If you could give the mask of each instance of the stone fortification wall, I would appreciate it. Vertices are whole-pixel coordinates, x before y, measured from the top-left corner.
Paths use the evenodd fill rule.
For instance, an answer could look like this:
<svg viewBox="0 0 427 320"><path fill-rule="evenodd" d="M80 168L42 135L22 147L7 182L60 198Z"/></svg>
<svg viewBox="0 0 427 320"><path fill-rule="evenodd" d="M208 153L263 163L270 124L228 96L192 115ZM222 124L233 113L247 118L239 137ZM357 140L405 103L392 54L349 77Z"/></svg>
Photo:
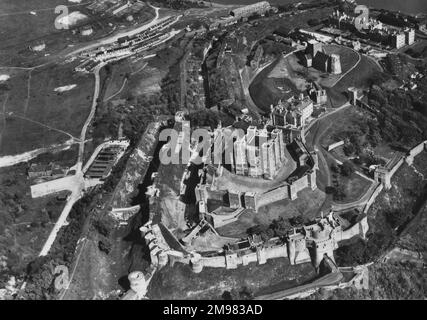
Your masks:
<svg viewBox="0 0 427 320"><path fill-rule="evenodd" d="M412 165L415 157L421 153L421 152L426 150L427 152L427 140L425 141L424 141L410 150L406 158L406 161L408 165Z"/></svg>
<svg viewBox="0 0 427 320"><path fill-rule="evenodd" d="M254 252L251 252L241 255L235 252L231 253L227 253L223 255L219 255L210 257L204 257L200 256L196 258L190 259L193 271L199 272L205 267L235 269L242 265L245 266L252 262L255 262L259 264L264 264L270 259L280 258L282 257L287 258L287 246L285 242L283 244L275 246L264 248L263 247L259 248Z"/></svg>
<svg viewBox="0 0 427 320"><path fill-rule="evenodd" d="M383 184L386 190L391 189L391 179L396 171L397 171L405 161L408 165L412 165L415 157L423 151L427 151L427 140L418 145L411 149L406 156L401 158L391 168L387 167L378 167L375 172L375 179Z"/></svg>
<svg viewBox="0 0 427 320"><path fill-rule="evenodd" d="M287 184L271 190L262 194L258 194L256 195L257 199L257 203L256 212L260 208L267 205L284 199L288 199L289 197L289 187Z"/></svg>
<svg viewBox="0 0 427 320"><path fill-rule="evenodd" d="M369 226L368 224L367 217L366 215L363 219L351 227L341 232L341 238L337 240L339 241L348 240L356 236L359 236L365 239L367 231L369 230Z"/></svg>

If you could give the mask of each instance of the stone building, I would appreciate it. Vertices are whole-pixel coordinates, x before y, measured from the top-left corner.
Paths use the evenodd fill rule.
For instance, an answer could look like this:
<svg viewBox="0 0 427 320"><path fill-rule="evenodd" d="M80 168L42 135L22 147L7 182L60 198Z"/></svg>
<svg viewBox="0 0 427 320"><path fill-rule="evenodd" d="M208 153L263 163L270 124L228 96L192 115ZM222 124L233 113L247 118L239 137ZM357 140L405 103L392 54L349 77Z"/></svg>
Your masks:
<svg viewBox="0 0 427 320"><path fill-rule="evenodd" d="M214 165L225 165L234 174L255 177L263 177L268 179L272 179L280 167L285 155L283 150L285 149L284 135L282 130L278 128L270 132L265 128L259 129L254 126L250 126L242 137L233 133L233 129L229 127L225 128L219 127L213 131L213 143L208 156Z"/></svg>
<svg viewBox="0 0 427 320"><path fill-rule="evenodd" d="M416 30L407 28L407 29L404 30L405 37L405 41L407 45L412 45L415 41L415 31Z"/></svg>
<svg viewBox="0 0 427 320"><path fill-rule="evenodd" d="M230 15L234 17L239 17L241 18L248 17L254 14L261 14L261 15L268 11L271 7L268 1L263 1L262 2L258 2L253 4L237 8L230 11Z"/></svg>
<svg viewBox="0 0 427 320"><path fill-rule="evenodd" d="M398 49L403 47L404 45L405 47L405 34L403 33L397 32L391 35L391 43L393 47Z"/></svg>
<svg viewBox="0 0 427 320"><path fill-rule="evenodd" d="M321 87L317 82L312 82L308 88L308 94L314 103L319 105L324 104L326 103L328 98L326 90Z"/></svg>
<svg viewBox="0 0 427 320"><path fill-rule="evenodd" d="M302 57L302 62L305 67L313 67L318 70L329 73L336 74L341 74L342 72L340 56L336 54L328 54L324 51L322 43L312 39L307 42L306 50Z"/></svg>
<svg viewBox="0 0 427 320"><path fill-rule="evenodd" d="M313 113L313 103L309 97L302 94L298 99L292 98L283 104L281 101L275 107L271 106L270 118L273 125L279 127L284 127L289 126L295 128L300 128L304 127L308 119Z"/></svg>

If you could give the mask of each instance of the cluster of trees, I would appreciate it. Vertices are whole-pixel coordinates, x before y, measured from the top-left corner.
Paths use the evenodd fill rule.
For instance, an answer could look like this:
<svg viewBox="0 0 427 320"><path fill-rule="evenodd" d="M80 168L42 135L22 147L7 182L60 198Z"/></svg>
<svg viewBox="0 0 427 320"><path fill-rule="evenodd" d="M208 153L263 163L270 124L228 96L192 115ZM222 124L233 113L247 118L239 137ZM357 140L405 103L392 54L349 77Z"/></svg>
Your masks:
<svg viewBox="0 0 427 320"><path fill-rule="evenodd" d="M368 95L370 106L379 110L377 117L378 123L378 130L382 139L389 143L394 143L398 142L402 144L410 147L415 145L421 141L427 138L427 118L417 111L414 107L419 100L414 97L409 93L398 91L393 91L383 90L374 85L371 89Z"/></svg>
<svg viewBox="0 0 427 320"><path fill-rule="evenodd" d="M341 266L352 266L367 263L374 260L395 243L401 228L405 226L408 221L413 218L412 210L405 208L388 208L383 210L379 210L374 217L375 221L370 223L372 231L368 235L366 240L358 238L338 248L335 252L336 262Z"/></svg>
<svg viewBox="0 0 427 320"><path fill-rule="evenodd" d="M239 76L237 68L232 57L228 55L220 55L221 51L227 41L227 32L219 36L218 40L214 42L205 62L204 68L208 78L208 98L206 102L209 107L222 104L222 105L226 104L230 105L236 101L235 87L238 87L238 78Z"/></svg>
<svg viewBox="0 0 427 320"><path fill-rule="evenodd" d="M361 119L354 123L351 129L340 133L335 138L338 140L344 140L343 150L346 156L360 156L367 152L365 151L370 148L374 148L380 143L382 139L378 121L376 119L369 117L364 118L366 119Z"/></svg>
<svg viewBox="0 0 427 320"><path fill-rule="evenodd" d="M427 55L427 47L424 47L421 51L415 50L412 48L407 49L405 52L407 54L414 58L418 59L419 58L425 58Z"/></svg>
<svg viewBox="0 0 427 320"><path fill-rule="evenodd" d="M202 110L196 111L189 114L189 120L193 127L203 127L207 126L213 129L217 127L220 120L223 126L228 126L234 124L235 117L225 111L215 111L208 109L204 109Z"/></svg>
<svg viewBox="0 0 427 320"><path fill-rule="evenodd" d="M206 6L204 2L202 1L182 0L157 0L153 1L153 4L156 5L177 10L186 10L192 8L205 8Z"/></svg>
<svg viewBox="0 0 427 320"><path fill-rule="evenodd" d="M390 54L384 59L385 65L386 67L389 72L398 79L403 80L408 80L410 75L416 71L416 67L410 63L409 62L408 57L402 54Z"/></svg>
<svg viewBox="0 0 427 320"><path fill-rule="evenodd" d="M230 291L224 291L222 295L223 300L252 300L254 296L254 294L252 290L245 286L240 289L241 290L233 289Z"/></svg>
<svg viewBox="0 0 427 320"><path fill-rule="evenodd" d="M54 270L55 266L60 265L70 266L77 244L77 242L80 237L83 226L91 210L91 204L94 193L89 193L75 204L69 215L70 224L63 228L60 232L56 241L49 254L44 257L38 257L28 264L25 279L27 283L23 296L26 299L52 299L58 293L54 286L54 281L55 277Z"/></svg>
<svg viewBox="0 0 427 320"><path fill-rule="evenodd" d="M332 174L333 180L333 185L326 188L326 193L332 195L334 201L340 201L344 200L347 196L345 190L345 186L341 177L345 177L349 178L355 171L354 164L350 161L345 161L342 165L338 166L335 164L331 165Z"/></svg>
<svg viewBox="0 0 427 320"><path fill-rule="evenodd" d="M387 223L394 229L398 228L402 226L409 220L414 216L410 210L392 210L387 212L386 213L385 215Z"/></svg>
<svg viewBox="0 0 427 320"><path fill-rule="evenodd" d="M335 260L339 266L354 266L364 264L372 261L375 259L394 242L395 238L380 232L376 232L369 235L367 241L360 238L356 238L350 243L346 245L340 246L335 252Z"/></svg>
<svg viewBox="0 0 427 320"><path fill-rule="evenodd" d="M386 24L396 26L401 28L408 27L413 28L417 28L418 24L417 20L414 16L410 15L406 15L399 12L400 13L391 13L387 11L384 10L378 15L377 19L382 22Z"/></svg>
<svg viewBox="0 0 427 320"><path fill-rule="evenodd" d="M258 42L262 46L264 50L264 56L267 58L264 60L267 60L268 56L277 57L283 53L284 52L288 52L290 47L284 43L280 42L276 42L266 38L263 39Z"/></svg>
<svg viewBox="0 0 427 320"><path fill-rule="evenodd" d="M383 221L381 228L368 235L368 239L364 240L358 238L354 241L338 248L335 252L336 262L341 266L352 266L367 263L375 259L395 242L397 238L397 229L405 225L413 216L411 210L389 210L378 213L379 217L375 218Z"/></svg>
<svg viewBox="0 0 427 320"><path fill-rule="evenodd" d="M301 227L307 222L303 216L294 216L286 220L284 217L279 217L278 219L274 219L269 226L261 225L256 225L248 229L247 232L250 235L257 235L261 236L262 240L266 241L271 238L276 237L284 237L291 228Z"/></svg>
<svg viewBox="0 0 427 320"><path fill-rule="evenodd" d="M355 170L354 166L351 161L345 161L342 165L338 165L334 164L331 165L331 169L334 175L341 175L346 177L350 177L355 171Z"/></svg>

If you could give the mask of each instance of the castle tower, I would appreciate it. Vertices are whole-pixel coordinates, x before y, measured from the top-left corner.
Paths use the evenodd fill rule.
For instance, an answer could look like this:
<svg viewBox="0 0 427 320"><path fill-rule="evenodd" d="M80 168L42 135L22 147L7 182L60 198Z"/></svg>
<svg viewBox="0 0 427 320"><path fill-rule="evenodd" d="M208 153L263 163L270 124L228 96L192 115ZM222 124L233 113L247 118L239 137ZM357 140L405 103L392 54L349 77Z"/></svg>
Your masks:
<svg viewBox="0 0 427 320"><path fill-rule="evenodd" d="M227 128L223 130L224 148L224 164L230 166L230 170L231 172L235 171L234 147L234 141L233 130Z"/></svg>
<svg viewBox="0 0 427 320"><path fill-rule="evenodd" d="M315 40L309 40L307 45L307 49L306 53L311 55L314 58L319 51L322 51L322 43L319 42Z"/></svg>
<svg viewBox="0 0 427 320"><path fill-rule="evenodd" d="M213 154L213 158L212 160L214 165L221 165L222 163L222 153L224 149L223 129L221 128L217 128L214 132L214 143Z"/></svg>
<svg viewBox="0 0 427 320"><path fill-rule="evenodd" d="M316 190L317 189L316 176L316 171L314 168L307 176L308 180L308 184L309 186L312 190Z"/></svg>
<svg viewBox="0 0 427 320"><path fill-rule="evenodd" d="M146 296L147 290L147 283L144 276L143 272L139 271L133 271L135 272L131 272L128 276L128 281L129 279L131 289L141 298Z"/></svg>
<svg viewBox="0 0 427 320"><path fill-rule="evenodd" d="M388 172L387 168L382 167L378 167L375 171L374 173L374 177L375 181L380 182L381 182L386 190L392 189L391 188L391 180L389 170Z"/></svg>
<svg viewBox="0 0 427 320"><path fill-rule="evenodd" d="M271 144L272 142L273 151L275 159L275 166L277 170L278 170L281 164L281 155L280 151L281 147L280 144L279 135L274 129L272 132L272 139Z"/></svg>
<svg viewBox="0 0 427 320"><path fill-rule="evenodd" d="M265 178L269 179L273 179L274 176L276 172L276 164L274 150L274 145L271 143L267 142L262 145L262 160Z"/></svg>
<svg viewBox="0 0 427 320"><path fill-rule="evenodd" d="M354 87L350 87L349 89L348 87L348 90L350 98L350 102L352 105L356 105L357 104L358 96L358 89Z"/></svg>
<svg viewBox="0 0 427 320"><path fill-rule="evenodd" d="M240 138L242 139L237 139L234 144L235 159L236 163L235 162L236 170L236 174L240 175L244 175L248 172L248 168L246 154L246 141L245 137Z"/></svg>
<svg viewBox="0 0 427 320"><path fill-rule="evenodd" d="M244 200L245 208L247 209L251 209L257 211L257 198L255 193L251 192L246 192L244 195Z"/></svg>
<svg viewBox="0 0 427 320"><path fill-rule="evenodd" d="M242 207L242 193L239 191L229 190L228 195L230 208L236 209Z"/></svg>
<svg viewBox="0 0 427 320"><path fill-rule="evenodd" d="M259 175L258 171L257 164L259 161L257 154L258 146L257 147L256 142L257 128L254 126L249 126L247 130L246 137L246 148L247 156L246 154L248 165L249 163L248 174L251 176L257 176Z"/></svg>
<svg viewBox="0 0 427 320"><path fill-rule="evenodd" d="M201 255L197 253L193 253L191 254L190 263L193 273L199 273L202 271L203 267L203 262L201 258Z"/></svg>
<svg viewBox="0 0 427 320"><path fill-rule="evenodd" d="M166 266L169 260L169 258L166 252L164 251L160 251L158 255L158 259L159 267L163 267Z"/></svg>
<svg viewBox="0 0 427 320"><path fill-rule="evenodd" d="M333 74L341 74L342 72L340 57L338 54L332 54L330 57L331 62L330 63L330 68L331 68L330 72Z"/></svg>
<svg viewBox="0 0 427 320"><path fill-rule="evenodd" d="M285 160L285 149L286 147L284 142L283 131L280 129L277 128L272 131L272 136L273 138L278 140L279 152L279 156L280 160L279 161L281 162Z"/></svg>

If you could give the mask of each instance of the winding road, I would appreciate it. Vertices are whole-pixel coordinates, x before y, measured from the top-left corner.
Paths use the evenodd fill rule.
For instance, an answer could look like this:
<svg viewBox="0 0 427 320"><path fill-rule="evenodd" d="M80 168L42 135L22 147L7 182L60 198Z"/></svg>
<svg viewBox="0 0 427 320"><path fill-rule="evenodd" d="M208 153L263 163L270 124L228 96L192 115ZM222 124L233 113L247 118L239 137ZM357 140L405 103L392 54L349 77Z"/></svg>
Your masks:
<svg viewBox="0 0 427 320"><path fill-rule="evenodd" d="M343 74L334 82L332 86L330 86L331 88L335 86L348 74L356 68L361 61L362 57L362 55L358 52L350 48L349 49L353 50L357 55L358 53L358 61L347 71Z"/></svg>
<svg viewBox="0 0 427 320"><path fill-rule="evenodd" d="M95 67L93 71L95 78L94 92L93 97L91 109L90 113L82 129L80 137L80 141L78 157L77 166L76 170L81 172L84 155L84 150L85 140L87 129L92 120L94 116L96 111L97 101L99 95L100 89L100 73L99 75L100 70L105 64L101 63Z"/></svg>
<svg viewBox="0 0 427 320"><path fill-rule="evenodd" d="M94 186L100 182L85 179L83 170L84 152L87 130L96 112L96 109L100 92L100 70L109 62L104 62L99 64L92 70L95 78L94 91L91 108L90 112L82 128L79 142L78 159L76 164L73 168L76 172L74 176L68 176L61 179L46 182L46 184L52 183L52 185L61 185L62 190L66 190L71 191L71 195L68 197L67 202L40 253L39 256L44 256L48 254L56 238L59 231L66 223L67 218L73 206L83 195L86 188ZM160 21L169 18L169 16L159 19L159 8L149 5L155 10L156 16L151 22L133 30L117 34L94 44L77 50L71 54L75 54L84 50L102 45L116 42L118 38L125 36L131 36L147 29L156 24ZM162 41L168 41L175 33L170 36Z"/></svg>

